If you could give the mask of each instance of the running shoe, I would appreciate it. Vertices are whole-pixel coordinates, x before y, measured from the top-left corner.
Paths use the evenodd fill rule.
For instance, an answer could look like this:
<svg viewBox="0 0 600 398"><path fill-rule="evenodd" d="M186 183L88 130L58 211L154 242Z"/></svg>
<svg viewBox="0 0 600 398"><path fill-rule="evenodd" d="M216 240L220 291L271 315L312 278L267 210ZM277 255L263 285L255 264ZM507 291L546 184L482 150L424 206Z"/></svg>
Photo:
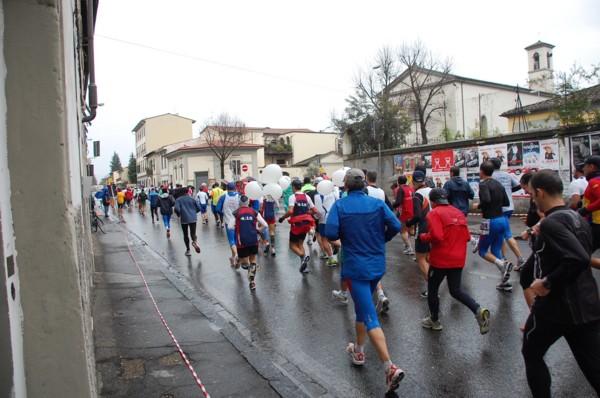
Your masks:
<svg viewBox="0 0 600 398"><path fill-rule="evenodd" d="M365 354L364 352L360 352L360 353L355 351L355 344L353 343L349 343L346 347L346 352L350 354L351 355L353 364L357 365L358 366L363 365L365 360Z"/></svg>
<svg viewBox="0 0 600 398"><path fill-rule="evenodd" d="M265 248L263 252L263 254L268 254L270 250L271 247L270 244L266 244Z"/></svg>
<svg viewBox="0 0 600 398"><path fill-rule="evenodd" d="M513 269L513 270L518 272L521 271L525 263L525 260L523 259L519 259Z"/></svg>
<svg viewBox="0 0 600 398"><path fill-rule="evenodd" d="M511 284L508 282L502 282L496 286L496 289L503 291L511 291L512 289L512 284Z"/></svg>
<svg viewBox="0 0 600 398"><path fill-rule="evenodd" d="M241 268L245 270L248 270L250 264L248 263L241 263Z"/></svg>
<svg viewBox="0 0 600 398"><path fill-rule="evenodd" d="M403 254L408 255L413 255L415 254L413 248L411 247L406 247L404 251L403 250Z"/></svg>
<svg viewBox="0 0 600 398"><path fill-rule="evenodd" d="M340 303L347 304L348 302L348 300L347 293L343 292L344 291L333 290L332 293L333 298L340 302Z"/></svg>
<svg viewBox="0 0 600 398"><path fill-rule="evenodd" d="M310 261L310 256L308 255L306 255L304 259L305 260L302 260L300 269L298 270L302 273L307 273L309 272L307 269L309 259Z"/></svg>
<svg viewBox="0 0 600 398"><path fill-rule="evenodd" d="M167 229L166 235L168 239L169 237L170 239L171 234L170 233L170 229Z"/></svg>
<svg viewBox="0 0 600 398"><path fill-rule="evenodd" d="M319 257L319 259L323 259L321 260L327 259L329 258L327 254L326 253L322 253Z"/></svg>
<svg viewBox="0 0 600 398"><path fill-rule="evenodd" d="M197 253L200 253L201 251L200 247L198 245L195 241L192 241L192 245Z"/></svg>
<svg viewBox="0 0 600 398"><path fill-rule="evenodd" d="M276 254L275 247L271 247L271 256L276 256Z"/></svg>
<svg viewBox="0 0 600 398"><path fill-rule="evenodd" d="M218 219L216 222L216 226L219 227L220 226L220 222Z"/></svg>
<svg viewBox="0 0 600 398"><path fill-rule="evenodd" d="M472 252L475 253L479 250L479 239L477 238L473 238L473 241L472 239L471 244L473 248Z"/></svg>
<svg viewBox="0 0 600 398"><path fill-rule="evenodd" d="M441 331L443 328L439 320L435 321L433 321L431 317L426 317L428 318L423 318L421 321L421 325L425 328L431 329L437 331Z"/></svg>
<svg viewBox="0 0 600 398"><path fill-rule="evenodd" d="M185 256L191 256L191 254L190 250L188 250L185 252Z"/></svg>
<svg viewBox="0 0 600 398"><path fill-rule="evenodd" d="M249 282L249 286L250 290L255 290L256 286L256 284L253 280L252 282Z"/></svg>
<svg viewBox="0 0 600 398"><path fill-rule="evenodd" d="M385 373L386 379L386 394L391 392L395 390L399 387L399 384L404 377L405 373L399 368L395 365L392 364Z"/></svg>
<svg viewBox="0 0 600 398"><path fill-rule="evenodd" d="M337 260L333 257L326 261L326 265L332 267L336 267L337 265Z"/></svg>
<svg viewBox="0 0 600 398"><path fill-rule="evenodd" d="M512 271L513 265L511 262L507 261L506 260L503 264L502 269L502 282L505 283L509 281L510 277L510 272Z"/></svg>
<svg viewBox="0 0 600 398"><path fill-rule="evenodd" d="M381 313L385 313L389 310L389 306L390 302L388 298L384 296L383 297L379 297L378 302L378 307L380 307L380 311Z"/></svg>
<svg viewBox="0 0 600 398"><path fill-rule="evenodd" d="M480 307L477 309L476 318L480 329L480 333L483 335L489 332L490 327L489 322L490 314L489 310L488 310L484 308Z"/></svg>

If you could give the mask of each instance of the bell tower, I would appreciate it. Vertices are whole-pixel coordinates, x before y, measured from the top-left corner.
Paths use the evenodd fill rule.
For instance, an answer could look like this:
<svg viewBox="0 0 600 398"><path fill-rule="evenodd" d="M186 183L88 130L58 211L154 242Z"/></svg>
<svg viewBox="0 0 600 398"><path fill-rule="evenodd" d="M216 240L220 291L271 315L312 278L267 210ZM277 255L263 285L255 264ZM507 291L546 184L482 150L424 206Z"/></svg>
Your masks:
<svg viewBox="0 0 600 398"><path fill-rule="evenodd" d="M554 92L553 69L553 56L552 51L555 46L550 44L539 41L525 48L527 52L528 62L528 73L529 89L550 93Z"/></svg>

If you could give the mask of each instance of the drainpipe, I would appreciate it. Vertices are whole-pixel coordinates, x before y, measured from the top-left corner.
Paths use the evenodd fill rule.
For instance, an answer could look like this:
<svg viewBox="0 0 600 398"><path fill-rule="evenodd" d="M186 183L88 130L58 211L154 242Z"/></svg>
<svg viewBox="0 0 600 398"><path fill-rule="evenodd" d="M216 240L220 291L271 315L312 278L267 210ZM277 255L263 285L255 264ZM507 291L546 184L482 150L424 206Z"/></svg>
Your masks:
<svg viewBox="0 0 600 398"><path fill-rule="evenodd" d="M98 106L97 89L95 82L94 52L93 38L94 36L94 11L93 0L87 0L87 18L88 60L89 79L88 94L88 100L90 111L90 115L83 117L82 122L87 123L95 119L96 115L96 110Z"/></svg>

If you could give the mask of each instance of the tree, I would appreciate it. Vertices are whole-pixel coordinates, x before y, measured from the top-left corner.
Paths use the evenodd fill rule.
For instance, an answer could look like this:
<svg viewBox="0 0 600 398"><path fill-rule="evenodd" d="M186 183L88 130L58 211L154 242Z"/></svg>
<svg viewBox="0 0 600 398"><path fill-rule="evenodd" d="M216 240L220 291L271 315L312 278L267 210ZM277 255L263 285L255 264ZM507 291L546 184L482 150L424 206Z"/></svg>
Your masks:
<svg viewBox="0 0 600 398"><path fill-rule="evenodd" d="M452 68L452 60L448 58L441 60L425 47L421 41L418 40L412 44L403 44L397 54L399 66L403 71L397 80L400 90L396 94L399 103L408 107L418 120L421 133L422 144L428 144L427 124L434 114L445 107L445 102L443 98L443 88L449 79Z"/></svg>
<svg viewBox="0 0 600 398"><path fill-rule="evenodd" d="M600 65L592 65L589 69L578 65L575 63L568 72L557 72L556 76L554 104L551 115L551 117L559 118L562 129L584 124L587 122L600 122L600 111L594 108L591 96L593 91L582 87L600 83L599 82Z"/></svg>
<svg viewBox="0 0 600 398"><path fill-rule="evenodd" d="M137 184L137 166L136 159L133 153L131 153L130 156L128 164L128 171L127 175L128 181L131 184Z"/></svg>
<svg viewBox="0 0 600 398"><path fill-rule="evenodd" d="M215 121L209 120L200 135L204 134L204 138L207 144L220 163L221 174L220 178L225 179L225 162L236 148L248 141L245 135L245 124L236 118L230 116L226 113L222 113Z"/></svg>
<svg viewBox="0 0 600 398"><path fill-rule="evenodd" d="M335 114L331 117L334 128L347 137L344 138L351 143L353 153L371 152L380 149L389 149L397 147L405 142L405 136L410 130L409 121L401 106L393 101L387 88L398 75L396 64L389 48L383 48L378 53L375 59L375 66L369 65L363 70L359 70L354 78L355 88L355 95L350 96L346 101L348 105L345 109L342 117L338 119Z"/></svg>
<svg viewBox="0 0 600 398"><path fill-rule="evenodd" d="M110 170L111 174L115 172L121 171L123 169L119 156L115 151L113 155L112 159L110 163Z"/></svg>

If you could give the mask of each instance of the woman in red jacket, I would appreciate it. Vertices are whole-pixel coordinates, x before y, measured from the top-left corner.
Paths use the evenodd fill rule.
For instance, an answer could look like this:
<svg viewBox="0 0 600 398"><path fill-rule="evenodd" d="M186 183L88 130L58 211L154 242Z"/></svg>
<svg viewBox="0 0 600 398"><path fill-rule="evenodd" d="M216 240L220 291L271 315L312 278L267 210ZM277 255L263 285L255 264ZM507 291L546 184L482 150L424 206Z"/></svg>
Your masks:
<svg viewBox="0 0 600 398"><path fill-rule="evenodd" d="M442 326L439 320L439 303L438 290L442 281L447 278L450 295L466 306L474 313L480 329L480 333L485 335L489 330L489 320L490 314L488 310L480 306L472 297L461 289L461 282L462 270L465 264L467 245L471 238L465 216L461 211L454 207L449 205L447 198L447 192L442 188L433 188L429 194L429 198L432 209L427 216L428 228L429 232L420 234L420 241L431 244L430 263L428 278L428 304L431 315L421 321L423 327L435 330L442 330Z"/></svg>

